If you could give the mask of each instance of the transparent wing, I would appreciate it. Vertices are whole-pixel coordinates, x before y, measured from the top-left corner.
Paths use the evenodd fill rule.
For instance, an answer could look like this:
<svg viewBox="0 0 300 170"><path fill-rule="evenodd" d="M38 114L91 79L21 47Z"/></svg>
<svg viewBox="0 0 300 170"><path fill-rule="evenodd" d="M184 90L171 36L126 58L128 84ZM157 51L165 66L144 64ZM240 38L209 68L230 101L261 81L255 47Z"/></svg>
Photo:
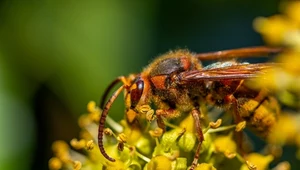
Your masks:
<svg viewBox="0 0 300 170"><path fill-rule="evenodd" d="M240 80L258 77L258 75L265 74L268 70L278 66L278 64L274 63L262 63L258 64L241 64L224 67L218 68L213 68L200 70L196 70L184 72L180 73L178 77L179 77L179 82L183 83L186 82L204 81L205 80L211 81L228 80Z"/></svg>

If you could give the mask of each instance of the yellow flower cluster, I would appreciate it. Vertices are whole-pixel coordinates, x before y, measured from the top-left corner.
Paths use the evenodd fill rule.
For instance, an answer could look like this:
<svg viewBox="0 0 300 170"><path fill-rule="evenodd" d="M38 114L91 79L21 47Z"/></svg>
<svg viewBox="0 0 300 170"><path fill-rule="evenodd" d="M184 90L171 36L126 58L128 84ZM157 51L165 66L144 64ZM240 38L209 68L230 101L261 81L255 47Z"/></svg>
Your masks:
<svg viewBox="0 0 300 170"><path fill-rule="evenodd" d="M282 4L283 14L277 15L272 16L267 18L263 17L258 17L254 22L254 28L260 33L261 33L266 42L273 45L291 45L298 48L298 50L300 46L300 42L299 40L300 36L299 32L300 26L300 2L298 1L289 1L291 2L286 2Z"/></svg>
<svg viewBox="0 0 300 170"><path fill-rule="evenodd" d="M165 122L170 129L164 133L160 128L151 129L150 124L146 130L134 127L128 126L125 120L121 120L119 124L109 119L108 123L113 129L105 129L105 148L109 155L116 158L116 162L107 161L100 152L97 143L97 135L98 123L101 112L94 102L89 102L87 107L88 113L82 115L79 119L78 123L82 130L80 133L80 139L71 139L70 146L64 141L55 141L52 148L54 155L49 161L49 169L54 170L64 169L85 170L96 170L104 168L110 169L163 170L186 170L190 165L190 161L193 157L194 153L193 151L197 143L196 136L194 132L194 121L191 115L188 116L180 122L178 126ZM231 169L233 167L239 167L244 170L247 167L266 169L273 158L272 154L265 156L258 153L248 155L247 160L238 153L237 144L232 135L234 131L242 131L245 127L245 122L234 125L221 126L223 122L219 119L214 122L209 122L203 131L205 139L202 145L200 161L202 163L197 165L195 169L201 169L214 170L217 168Z"/></svg>
<svg viewBox="0 0 300 170"><path fill-rule="evenodd" d="M284 52L279 55L275 60L276 62L280 63L280 67L276 69L270 71L269 74L262 79L257 81L259 86L266 86L271 89L277 91L278 96L282 102L287 105L299 108L300 104L299 95L300 97L300 66L299 68L300 59L300 1L289 1L282 4L283 14L275 15L267 18L265 17L261 17L257 18L254 22L254 27L256 31L262 35L267 44L272 45L280 46L284 48Z"/></svg>
<svg viewBox="0 0 300 170"><path fill-rule="evenodd" d="M272 90L283 105L299 110L300 108L300 1L283 1L281 5L282 14L275 15L270 17L258 17L254 22L254 27L257 32L261 34L267 44L283 47L283 52L275 58L275 62L279 63L277 67L262 77L255 81L257 86L266 87ZM268 143L272 145L270 149L276 157L280 156L282 151L280 146L289 144L298 146L298 150L296 154L297 158L300 159L300 147L299 143L300 135L300 128L299 124L300 120L300 116L297 112L288 111L290 113L282 112L278 119L277 123L268 138Z"/></svg>

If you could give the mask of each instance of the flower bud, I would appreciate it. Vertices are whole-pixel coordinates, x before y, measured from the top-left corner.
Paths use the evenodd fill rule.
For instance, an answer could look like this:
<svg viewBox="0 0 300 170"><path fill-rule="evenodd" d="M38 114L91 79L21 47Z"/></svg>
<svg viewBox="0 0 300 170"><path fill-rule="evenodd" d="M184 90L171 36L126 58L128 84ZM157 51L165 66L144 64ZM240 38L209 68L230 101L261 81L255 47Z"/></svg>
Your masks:
<svg viewBox="0 0 300 170"><path fill-rule="evenodd" d="M157 156L153 158L152 158L150 162L149 162L147 166L147 170L168 170L172 169L172 165L170 160L167 157L163 156Z"/></svg>
<svg viewBox="0 0 300 170"><path fill-rule="evenodd" d="M199 163L195 169L196 170L216 170L216 168L211 164L205 163L201 163L200 165Z"/></svg>
<svg viewBox="0 0 300 170"><path fill-rule="evenodd" d="M194 148L196 141L196 137L193 133L187 132L185 132L180 138L178 142L179 147L183 149L185 152L189 152Z"/></svg>
<svg viewBox="0 0 300 170"><path fill-rule="evenodd" d="M182 157L180 157L176 159L176 161L175 170L186 170L187 168L187 159Z"/></svg>
<svg viewBox="0 0 300 170"><path fill-rule="evenodd" d="M177 130L176 129L172 129L174 130L171 130L163 134L161 142L161 144L164 149L164 150L168 150L174 145L176 141L179 136L179 134Z"/></svg>

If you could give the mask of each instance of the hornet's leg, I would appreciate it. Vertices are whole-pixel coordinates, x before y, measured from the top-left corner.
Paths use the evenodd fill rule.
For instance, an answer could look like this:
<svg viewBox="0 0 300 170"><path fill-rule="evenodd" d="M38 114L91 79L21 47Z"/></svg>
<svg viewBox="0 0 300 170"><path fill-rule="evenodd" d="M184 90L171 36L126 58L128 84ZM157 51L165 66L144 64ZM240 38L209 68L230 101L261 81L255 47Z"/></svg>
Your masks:
<svg viewBox="0 0 300 170"><path fill-rule="evenodd" d="M194 157L190 170L192 170L197 166L200 153L201 147L201 145L204 140L204 138L201 126L200 115L201 114L199 110L200 109L194 108L191 112L192 115L194 119L195 127L197 135L197 137L199 141Z"/></svg>
<svg viewBox="0 0 300 170"><path fill-rule="evenodd" d="M180 115L180 111L179 111L176 109L170 108L165 110L161 109L156 110L157 121L159 128L163 129L164 132L165 130L165 123L163 121L163 117L169 119L167 118L172 118L176 117Z"/></svg>
<svg viewBox="0 0 300 170"><path fill-rule="evenodd" d="M238 111L238 105L237 101L238 102L236 98L232 95L228 95L227 97L226 95L226 99L230 102L228 103L231 103L231 107L232 109L234 122L236 125L244 120L242 118ZM235 136L237 141L239 152L243 157L245 156L245 152L243 148L243 140L244 136L243 135L243 131L235 131Z"/></svg>
<svg viewBox="0 0 300 170"><path fill-rule="evenodd" d="M158 97L155 97L155 104L157 107L158 108L155 113L157 118L158 127L162 129L163 129L164 133L166 129L165 124L163 120L163 118L169 119L178 117L181 114L179 110L170 106L170 104L163 101Z"/></svg>

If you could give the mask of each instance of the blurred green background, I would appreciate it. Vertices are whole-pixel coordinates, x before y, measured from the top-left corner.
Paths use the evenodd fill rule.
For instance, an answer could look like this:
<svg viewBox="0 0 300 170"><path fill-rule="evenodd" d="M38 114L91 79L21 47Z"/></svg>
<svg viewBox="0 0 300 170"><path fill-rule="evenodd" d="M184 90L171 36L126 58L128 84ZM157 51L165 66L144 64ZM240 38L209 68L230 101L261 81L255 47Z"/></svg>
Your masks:
<svg viewBox="0 0 300 170"><path fill-rule="evenodd" d="M136 0L123 1L119 0L106 1L102 0L70 1L50 0L5 0L0 2L0 136L0 169L47 169L48 160L51 156L51 143L55 140L62 139L67 141L78 136L77 118L80 114L85 112L88 101L93 100L99 102L100 97L109 83L118 76L138 72L156 56L171 49L182 48L187 48L195 52L202 52L249 46L262 45L262 40L259 34L255 33L252 27L252 20L258 16L269 16L278 12L279 1L269 0L262 1L244 0L209 0L205 1L197 0L182 1L176 0L171 1L149 0L142 1ZM123 114L121 98L111 111L113 117L121 118Z"/></svg>

